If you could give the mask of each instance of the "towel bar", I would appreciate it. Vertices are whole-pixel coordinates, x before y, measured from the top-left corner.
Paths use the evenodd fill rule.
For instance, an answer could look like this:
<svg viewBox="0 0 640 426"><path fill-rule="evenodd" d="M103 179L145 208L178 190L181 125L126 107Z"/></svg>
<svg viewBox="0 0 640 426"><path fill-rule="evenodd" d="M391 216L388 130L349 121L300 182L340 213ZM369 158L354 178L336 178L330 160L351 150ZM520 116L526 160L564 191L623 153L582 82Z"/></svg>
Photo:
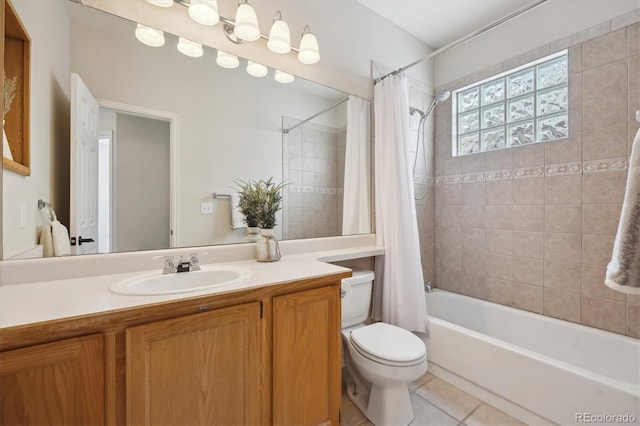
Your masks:
<svg viewBox="0 0 640 426"><path fill-rule="evenodd" d="M229 194L215 193L215 192L212 194L214 199L223 198L231 198L231 195Z"/></svg>

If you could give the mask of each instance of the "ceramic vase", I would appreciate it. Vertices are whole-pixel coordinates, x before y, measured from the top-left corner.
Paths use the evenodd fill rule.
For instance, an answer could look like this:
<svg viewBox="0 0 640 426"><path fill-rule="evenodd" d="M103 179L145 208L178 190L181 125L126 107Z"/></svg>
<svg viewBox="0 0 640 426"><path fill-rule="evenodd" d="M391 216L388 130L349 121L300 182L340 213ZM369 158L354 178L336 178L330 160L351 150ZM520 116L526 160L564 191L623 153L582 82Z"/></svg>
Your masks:
<svg viewBox="0 0 640 426"><path fill-rule="evenodd" d="M281 254L278 241L273 235L273 229L260 229L261 238L256 243L256 257L258 262L271 262L281 260Z"/></svg>
<svg viewBox="0 0 640 426"><path fill-rule="evenodd" d="M261 237L260 232L260 228L258 227L247 227L247 234L245 238L245 241L250 242L257 242Z"/></svg>

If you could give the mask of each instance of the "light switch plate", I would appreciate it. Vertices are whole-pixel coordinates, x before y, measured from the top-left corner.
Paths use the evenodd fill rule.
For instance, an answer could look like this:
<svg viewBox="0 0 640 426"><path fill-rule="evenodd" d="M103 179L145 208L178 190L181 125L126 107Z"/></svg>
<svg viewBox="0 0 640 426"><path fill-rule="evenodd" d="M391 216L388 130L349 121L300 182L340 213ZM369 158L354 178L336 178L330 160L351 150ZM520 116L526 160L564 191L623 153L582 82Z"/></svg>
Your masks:
<svg viewBox="0 0 640 426"><path fill-rule="evenodd" d="M202 202L201 205L201 214L213 214L213 203L209 202Z"/></svg>

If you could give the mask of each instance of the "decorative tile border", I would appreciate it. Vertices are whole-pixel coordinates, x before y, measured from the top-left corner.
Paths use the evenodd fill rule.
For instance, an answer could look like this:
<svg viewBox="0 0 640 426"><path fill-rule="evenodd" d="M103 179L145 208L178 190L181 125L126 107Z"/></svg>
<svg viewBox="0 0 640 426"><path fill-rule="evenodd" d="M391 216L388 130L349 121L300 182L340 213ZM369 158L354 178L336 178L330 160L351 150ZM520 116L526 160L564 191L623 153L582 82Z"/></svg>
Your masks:
<svg viewBox="0 0 640 426"><path fill-rule="evenodd" d="M621 158L609 159L604 160L600 160L584 161L584 173L594 173L611 172L626 171L628 167L628 159L625 157Z"/></svg>
<svg viewBox="0 0 640 426"><path fill-rule="evenodd" d="M568 175L577 175L582 173L582 162L574 162L572 163L568 163L552 165L546 166L545 171L545 176Z"/></svg>
<svg viewBox="0 0 640 426"><path fill-rule="evenodd" d="M459 175L439 176L435 177L435 184L449 184L516 179L552 176L578 175L595 173L627 171L628 165L628 159L624 157L611 159L596 160L558 164L545 166L538 166L492 171Z"/></svg>
<svg viewBox="0 0 640 426"><path fill-rule="evenodd" d="M295 193L315 193L319 194L330 195L343 194L344 189L340 188L326 188L307 186L288 185L288 191Z"/></svg>

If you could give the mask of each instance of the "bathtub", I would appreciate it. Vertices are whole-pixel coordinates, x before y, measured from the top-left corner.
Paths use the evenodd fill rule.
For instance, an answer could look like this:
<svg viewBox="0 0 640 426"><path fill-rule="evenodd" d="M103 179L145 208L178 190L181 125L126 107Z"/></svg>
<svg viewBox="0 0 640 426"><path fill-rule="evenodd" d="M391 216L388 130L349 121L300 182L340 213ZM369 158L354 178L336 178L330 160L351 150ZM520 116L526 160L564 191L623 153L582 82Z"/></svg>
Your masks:
<svg viewBox="0 0 640 426"><path fill-rule="evenodd" d="M425 339L428 351L429 371L520 419L530 424L582 424L587 423L640 424L640 340L453 293L436 289L433 293L427 293L427 306L429 317L429 330Z"/></svg>

